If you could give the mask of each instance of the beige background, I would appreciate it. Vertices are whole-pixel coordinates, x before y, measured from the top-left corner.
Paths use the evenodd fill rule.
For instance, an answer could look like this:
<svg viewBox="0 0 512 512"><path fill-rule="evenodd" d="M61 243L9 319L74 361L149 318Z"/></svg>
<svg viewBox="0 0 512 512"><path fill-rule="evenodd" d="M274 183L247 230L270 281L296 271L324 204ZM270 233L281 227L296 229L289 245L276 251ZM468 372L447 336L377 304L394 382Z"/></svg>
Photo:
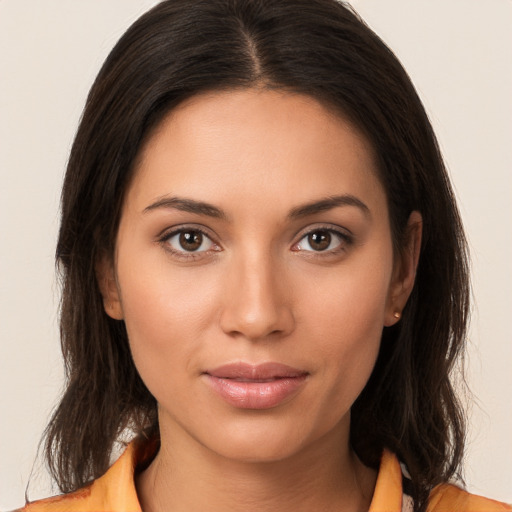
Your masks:
<svg viewBox="0 0 512 512"><path fill-rule="evenodd" d="M0 510L11 509L24 503L24 493L41 433L62 386L57 321L58 289L54 275L53 257L58 221L59 189L67 157L87 91L105 56L130 23L155 2L148 0L0 0L0 437ZM471 334L469 380L478 402L473 408L466 472L469 490L512 502L512 341L510 319L512 312L512 166L512 1L506 0L353 0L353 5L399 56L419 90L439 136L455 186L472 249L475 304ZM33 499L49 492L43 471L37 465L30 485Z"/></svg>

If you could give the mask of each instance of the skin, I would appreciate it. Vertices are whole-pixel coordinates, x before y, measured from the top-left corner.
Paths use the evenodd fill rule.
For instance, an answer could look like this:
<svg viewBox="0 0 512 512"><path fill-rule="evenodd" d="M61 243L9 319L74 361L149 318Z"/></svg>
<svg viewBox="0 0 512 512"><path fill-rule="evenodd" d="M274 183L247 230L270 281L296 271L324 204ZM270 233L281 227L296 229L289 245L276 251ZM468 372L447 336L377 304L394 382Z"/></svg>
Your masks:
<svg viewBox="0 0 512 512"><path fill-rule="evenodd" d="M349 448L350 408L368 380L377 356L383 327L397 322L394 313L403 309L413 285L421 235L421 217L412 212L407 247L400 255L394 254L385 192L378 178L372 147L349 122L328 112L318 101L303 95L257 89L202 94L191 98L167 115L143 147L123 206L114 262L100 261L99 278L108 315L125 321L135 364L145 384L158 401L162 448L153 462L136 482L144 511L253 511L368 510L377 475L359 461ZM241 409L224 402L205 382L204 370L237 361L283 363L309 373L298 392L275 407L263 410ZM218 218L202 212L184 211L167 200L178 197L209 203L224 214ZM318 211L302 211L302 216L290 215L301 207L337 196L350 201ZM195 253L180 245L180 233L203 230L203 242ZM331 240L326 248L314 245L308 233L316 230Z"/></svg>

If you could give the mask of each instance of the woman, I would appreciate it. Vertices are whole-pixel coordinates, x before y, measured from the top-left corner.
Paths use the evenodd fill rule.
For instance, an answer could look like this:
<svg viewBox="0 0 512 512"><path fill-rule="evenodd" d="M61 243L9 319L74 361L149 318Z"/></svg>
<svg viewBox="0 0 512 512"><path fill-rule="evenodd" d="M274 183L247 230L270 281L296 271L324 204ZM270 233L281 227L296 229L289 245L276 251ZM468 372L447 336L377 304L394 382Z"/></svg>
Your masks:
<svg viewBox="0 0 512 512"><path fill-rule="evenodd" d="M47 459L64 496L27 505L26 510L348 510L511 510L508 506L468 494L447 482L458 475L463 452L464 421L448 375L463 347L468 307L466 248L458 213L432 130L410 81L392 53L352 12L333 0L255 1L163 1L131 27L111 53L92 88L70 158L63 194L62 219L57 255L63 273L62 340L68 371L68 389L47 430ZM109 470L113 447L128 432L136 439Z"/></svg>

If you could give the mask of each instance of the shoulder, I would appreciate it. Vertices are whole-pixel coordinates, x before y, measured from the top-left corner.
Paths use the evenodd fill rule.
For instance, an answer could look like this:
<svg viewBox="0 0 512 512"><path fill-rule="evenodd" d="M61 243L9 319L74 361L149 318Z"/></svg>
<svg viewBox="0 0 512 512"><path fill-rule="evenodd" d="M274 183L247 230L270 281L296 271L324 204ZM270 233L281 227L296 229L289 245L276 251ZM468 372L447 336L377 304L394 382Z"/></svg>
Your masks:
<svg viewBox="0 0 512 512"><path fill-rule="evenodd" d="M127 488L124 482L109 478L107 482L104 478L100 478L89 485L76 491L28 503L22 509L13 512L141 512L140 506L137 499L133 485Z"/></svg>
<svg viewBox="0 0 512 512"><path fill-rule="evenodd" d="M91 485L71 493L48 498L28 503L25 507L13 512L84 512L84 510L89 510L89 506L94 499L94 495L91 495Z"/></svg>
<svg viewBox="0 0 512 512"><path fill-rule="evenodd" d="M141 512L134 482L134 472L138 462L144 454L145 447L140 447L138 442L132 442L118 459L105 474L88 485L74 492L37 501L31 502L17 512Z"/></svg>
<svg viewBox="0 0 512 512"><path fill-rule="evenodd" d="M512 512L512 505L504 503L472 494L453 484L441 484L434 488L430 496L427 512L503 512L507 511Z"/></svg>

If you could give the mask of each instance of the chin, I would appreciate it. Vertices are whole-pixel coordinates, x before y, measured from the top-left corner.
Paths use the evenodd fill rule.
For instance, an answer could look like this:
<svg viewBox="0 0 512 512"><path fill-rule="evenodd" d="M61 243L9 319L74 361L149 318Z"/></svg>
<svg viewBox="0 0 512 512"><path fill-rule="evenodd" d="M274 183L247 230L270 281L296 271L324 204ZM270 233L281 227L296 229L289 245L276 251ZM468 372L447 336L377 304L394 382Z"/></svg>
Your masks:
<svg viewBox="0 0 512 512"><path fill-rule="evenodd" d="M322 439L329 437L329 432L337 432L337 428L325 428L321 430L304 424L303 419L297 418L289 422L267 416L259 421L254 417L247 420L234 422L220 431L210 431L211 435L203 444L212 451L227 459L244 463L267 463L278 462L305 453L311 448L317 449L322 443Z"/></svg>

